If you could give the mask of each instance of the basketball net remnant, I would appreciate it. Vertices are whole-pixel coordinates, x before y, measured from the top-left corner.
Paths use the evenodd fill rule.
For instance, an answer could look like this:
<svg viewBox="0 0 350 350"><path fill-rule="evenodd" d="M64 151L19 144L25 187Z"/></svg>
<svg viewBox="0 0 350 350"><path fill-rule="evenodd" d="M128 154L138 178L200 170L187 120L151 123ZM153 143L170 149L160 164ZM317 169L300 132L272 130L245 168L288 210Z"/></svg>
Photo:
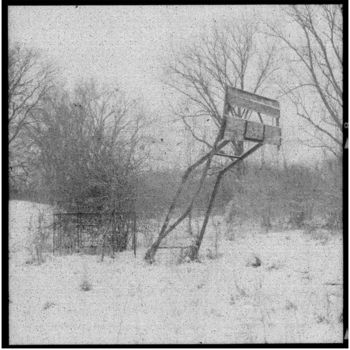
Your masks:
<svg viewBox="0 0 350 350"><path fill-rule="evenodd" d="M188 168L183 175L180 185L171 203L160 231L158 237L146 253L145 260L150 263L154 262L154 258L162 240L172 231L185 219L191 214L195 200L199 194L203 186L213 159L216 156L227 157L231 159L230 163L223 166L217 173L215 183L209 201L201 229L193 245L188 248L187 255L192 260L197 259L200 247L220 183L224 174L252 154L264 144L276 145L279 149L281 142L281 130L279 126L280 110L280 106L278 101L244 91L227 85L225 93L224 110L220 128L211 150ZM204 165L198 185L188 205L182 214L170 224L170 221L178 200L191 173L202 164ZM241 144L242 151L240 155L234 154L229 154L230 150L223 151L224 147L230 144L237 148ZM255 143L250 149L244 152L242 143L247 141ZM255 122L250 120L253 112L257 113L259 121ZM272 119L272 125L266 124L263 119L262 114L266 117Z"/></svg>

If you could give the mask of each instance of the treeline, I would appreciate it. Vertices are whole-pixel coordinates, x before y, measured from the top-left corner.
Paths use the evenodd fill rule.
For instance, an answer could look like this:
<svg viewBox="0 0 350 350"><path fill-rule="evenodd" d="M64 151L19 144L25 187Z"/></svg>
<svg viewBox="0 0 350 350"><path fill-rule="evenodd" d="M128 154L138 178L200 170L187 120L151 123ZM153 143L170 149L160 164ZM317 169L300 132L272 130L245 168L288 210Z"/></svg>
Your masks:
<svg viewBox="0 0 350 350"><path fill-rule="evenodd" d="M270 229L275 221L288 223L293 227L301 227L307 222L320 217L332 227L340 227L342 223L342 165L340 159L332 159L323 161L313 167L296 164L290 164L285 163L281 166L264 165L249 163L245 165L243 177L239 181L236 172L230 172L224 179L217 196L215 203L215 211L220 214L229 211L232 220L248 220L261 223L264 228ZM175 169L164 171L149 171L143 174L140 180L137 204L139 213L146 216L155 216L163 214L168 207L180 181L183 172ZM206 182L200 194L195 202L194 213L201 214L206 209L214 180L209 178ZM183 210L188 203L199 181L199 175L197 175L180 197L178 209Z"/></svg>
<svg viewBox="0 0 350 350"><path fill-rule="evenodd" d="M150 123L139 104L115 87L100 86L92 81L77 84L74 89L68 89L56 82L54 68L44 62L35 51L16 45L9 50L9 131L8 138L10 199L22 199L53 204L64 210L87 211L136 210L139 216L160 216L167 209L183 174L181 169L155 170L150 169L149 143L145 130ZM285 163L279 167L266 164L246 163L242 177L233 172L226 175L215 202L215 210L222 212L229 205L232 218L261 220L262 225L269 229L274 218L285 218L297 226L318 215L326 218L331 225L340 225L342 214L342 177L341 158L335 158L311 167ZM206 208L215 176L209 176L194 204L194 214L202 211ZM198 184L200 173L195 173L180 197L177 210L183 209L189 201Z"/></svg>

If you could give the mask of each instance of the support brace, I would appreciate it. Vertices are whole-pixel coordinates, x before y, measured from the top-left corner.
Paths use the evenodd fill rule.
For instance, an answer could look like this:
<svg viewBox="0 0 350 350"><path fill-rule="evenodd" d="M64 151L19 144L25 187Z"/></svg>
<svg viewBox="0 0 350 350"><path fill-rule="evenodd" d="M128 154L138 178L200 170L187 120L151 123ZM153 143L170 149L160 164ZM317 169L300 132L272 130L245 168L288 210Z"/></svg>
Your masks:
<svg viewBox="0 0 350 350"><path fill-rule="evenodd" d="M226 172L233 168L235 165L243 160L253 153L262 146L262 143L258 143L246 152L238 159L234 161L227 166L218 173L216 180L210 199L205 216L200 233L197 239L195 245L191 248L190 257L192 261L198 259L198 254L200 247L202 241L204 236L205 231L212 209L218 190L221 181Z"/></svg>

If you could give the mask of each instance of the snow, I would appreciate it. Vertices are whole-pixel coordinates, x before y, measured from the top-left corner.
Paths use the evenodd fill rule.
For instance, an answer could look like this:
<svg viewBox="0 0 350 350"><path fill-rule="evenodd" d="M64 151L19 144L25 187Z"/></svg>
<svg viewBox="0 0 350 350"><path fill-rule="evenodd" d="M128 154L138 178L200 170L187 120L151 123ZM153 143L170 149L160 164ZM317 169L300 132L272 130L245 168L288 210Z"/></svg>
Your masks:
<svg viewBox="0 0 350 350"><path fill-rule="evenodd" d="M128 344L183 343L241 343L342 342L343 324L340 319L343 307L342 282L342 240L340 234L329 235L327 240L319 240L300 231L273 232L266 234L253 229L248 233L236 235L235 241L227 241L222 233L224 222L219 216L214 219L221 224L215 228L211 219L206 240L202 249L201 263L174 264L174 259L165 258L176 256L174 250L164 249L157 254L157 263L148 266L143 260L145 248L138 249L136 259L131 251L120 253L113 259L106 257L102 263L99 256L87 255L54 256L47 254L43 265L25 264L24 251L29 219L41 210L51 213L49 207L26 202L11 201L10 209L10 344ZM213 240L215 230L219 228L219 256L216 260L207 258L207 249L215 251ZM84 291L79 287L85 279L93 287L88 291ZM261 260L261 267L250 266L256 256Z"/></svg>

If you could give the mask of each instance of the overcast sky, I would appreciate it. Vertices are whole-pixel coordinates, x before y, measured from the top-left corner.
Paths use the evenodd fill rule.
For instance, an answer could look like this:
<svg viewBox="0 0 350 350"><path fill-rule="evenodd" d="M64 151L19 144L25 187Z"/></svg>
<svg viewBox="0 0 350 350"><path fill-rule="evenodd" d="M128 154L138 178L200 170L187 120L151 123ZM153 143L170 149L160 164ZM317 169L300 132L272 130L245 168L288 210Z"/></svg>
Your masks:
<svg viewBox="0 0 350 350"><path fill-rule="evenodd" d="M77 8L73 6L46 7L9 7L9 40L23 43L30 47L38 48L60 68L62 78L70 86L80 79L95 78L99 81L111 84L115 83L126 91L129 95L142 98L147 111L159 117L159 134L166 135L165 151L169 153L169 164L173 163L177 155L183 153L184 148L175 148L183 139L183 134L174 131L170 119L167 100L168 95L164 93L164 87L161 82L163 64L170 57L172 50L190 42L210 28L214 21L218 23L249 15L265 19L276 18L280 12L277 6L223 6L93 6ZM285 140L287 141L285 149L288 159L296 161L308 161L315 159L316 153L298 145L297 139L301 125L293 118L293 110L282 105L282 123ZM283 122L284 113L288 118Z"/></svg>

